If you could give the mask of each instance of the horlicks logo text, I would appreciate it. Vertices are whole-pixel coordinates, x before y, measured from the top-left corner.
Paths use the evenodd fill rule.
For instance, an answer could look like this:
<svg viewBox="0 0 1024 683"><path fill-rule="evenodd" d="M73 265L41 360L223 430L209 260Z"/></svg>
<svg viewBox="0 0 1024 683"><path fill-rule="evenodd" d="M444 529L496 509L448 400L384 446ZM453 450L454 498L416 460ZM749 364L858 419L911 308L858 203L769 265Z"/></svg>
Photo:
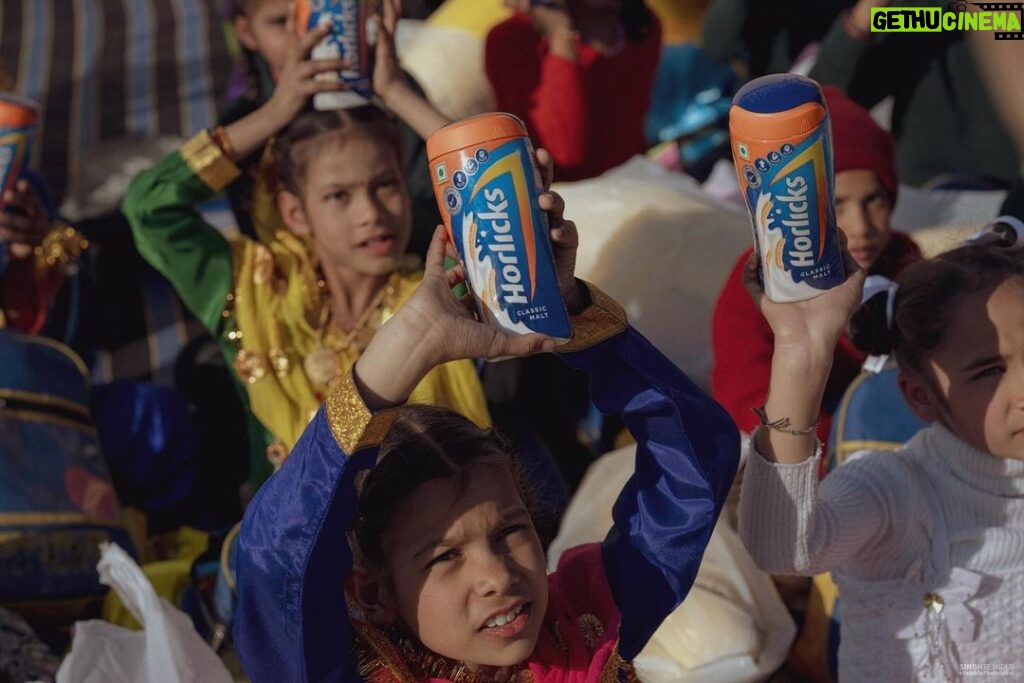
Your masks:
<svg viewBox="0 0 1024 683"><path fill-rule="evenodd" d="M453 240L463 262L479 315L490 325L517 333L542 332L558 338L569 338L571 330L559 293L558 282L548 241L547 221L537 202L540 182L530 157L530 142L524 137L516 137L495 147L461 150L443 158L450 168L459 168L449 176L453 180L442 191L455 197L454 207L446 200Z"/></svg>
<svg viewBox="0 0 1024 683"><path fill-rule="evenodd" d="M792 238L789 242L789 248L787 252L791 265L795 267L811 267L815 265L814 242L812 236L812 226L810 218L811 207L808 201L808 185L806 179L800 176L785 178L786 193L775 197L788 212L784 212L781 222L788 230Z"/></svg>
<svg viewBox="0 0 1024 683"><path fill-rule="evenodd" d="M526 295L526 289L522 282L523 276L515 242L514 227L509 214L509 199L501 188L483 190L486 210L477 214L481 234L489 234L490 238L486 243L489 250L495 255L502 276L500 285L501 299L507 304L528 304L529 300Z"/></svg>

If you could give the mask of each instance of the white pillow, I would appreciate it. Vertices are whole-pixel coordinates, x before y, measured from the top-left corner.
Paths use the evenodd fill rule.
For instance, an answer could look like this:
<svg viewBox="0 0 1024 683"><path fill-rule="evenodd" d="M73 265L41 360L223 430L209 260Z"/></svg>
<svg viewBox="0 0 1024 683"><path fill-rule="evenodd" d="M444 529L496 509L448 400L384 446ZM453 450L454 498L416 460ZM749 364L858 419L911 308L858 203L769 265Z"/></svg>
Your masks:
<svg viewBox="0 0 1024 683"><path fill-rule="evenodd" d="M623 305L632 324L698 384L709 388L712 353L710 328L713 309L727 276L741 253L752 245L750 222L745 211L707 196L691 178L667 171L643 157L637 157L593 180L556 184L555 188L566 200L566 216L577 223L580 235L576 274L602 288Z"/></svg>

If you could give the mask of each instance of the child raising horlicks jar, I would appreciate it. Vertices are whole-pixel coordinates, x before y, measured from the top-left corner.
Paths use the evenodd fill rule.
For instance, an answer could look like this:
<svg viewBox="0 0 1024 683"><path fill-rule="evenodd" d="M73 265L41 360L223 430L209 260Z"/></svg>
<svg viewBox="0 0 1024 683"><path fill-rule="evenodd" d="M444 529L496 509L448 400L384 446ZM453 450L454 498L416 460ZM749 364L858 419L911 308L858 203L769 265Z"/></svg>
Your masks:
<svg viewBox="0 0 1024 683"><path fill-rule="evenodd" d="M740 499L740 530L744 543L762 569L775 574L813 575L831 571L842 597L839 678L845 682L890 681L956 681L979 674L1019 679L1024 663L1020 642L1024 596L1024 255L1017 243L986 232L968 245L911 265L898 276L890 316L873 316L872 348L891 350L900 368L899 385L906 403L927 426L897 451L871 452L841 466L819 482L821 444L815 434L837 343L860 302L866 272L840 243L824 251L840 259L826 264L835 277L823 287L814 286L817 273L802 274L802 256L770 242L744 264L744 284L774 335L768 388L752 438ZM766 182L767 203L756 205L755 224L769 235L779 226L782 240L799 239L807 225L797 204L813 206L821 196L793 182L779 194ZM793 286L800 275L814 291L803 297ZM789 208L775 214L773 201L789 202Z"/></svg>
<svg viewBox="0 0 1024 683"><path fill-rule="evenodd" d="M636 680L630 663L661 622L689 591L736 471L739 443L737 431L726 413L627 323L623 309L606 294L572 276L578 231L563 215L563 202L554 194L548 202L549 232L557 277L549 299L563 299L572 329L570 342L558 347L550 334L504 330L476 319L473 302L457 299L451 288L465 278L461 266L446 273L442 264L452 242L440 226L429 251L422 284L377 333L301 437L281 470L266 483L248 509L241 529L237 578L240 604L233 632L244 668L254 681L328 680L391 683L414 681L606 682ZM534 500L514 452L500 437L445 409L405 404L410 392L435 364L465 358L500 358L552 351L589 376L598 408L621 416L637 440L636 471L614 505L614 523L603 543L580 546L563 554L556 571L549 575L533 518Z"/></svg>

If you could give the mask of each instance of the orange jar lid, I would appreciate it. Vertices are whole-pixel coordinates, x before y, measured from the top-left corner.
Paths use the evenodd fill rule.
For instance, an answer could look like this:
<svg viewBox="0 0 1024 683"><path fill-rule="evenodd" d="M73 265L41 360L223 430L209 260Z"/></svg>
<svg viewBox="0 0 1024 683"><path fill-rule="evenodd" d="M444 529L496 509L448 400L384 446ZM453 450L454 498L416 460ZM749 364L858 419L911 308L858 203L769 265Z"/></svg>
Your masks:
<svg viewBox="0 0 1024 683"><path fill-rule="evenodd" d="M732 134L743 138L768 141L785 140L811 132L825 119L827 109L819 103L808 102L787 111L770 113L756 113L735 105L730 108L729 117L729 127Z"/></svg>
<svg viewBox="0 0 1024 683"><path fill-rule="evenodd" d="M498 140L526 136L527 132L525 125L518 117L507 113L485 113L454 122L435 131L428 139L426 144L428 160L432 161L451 152L468 147Z"/></svg>
<svg viewBox="0 0 1024 683"><path fill-rule="evenodd" d="M35 124L38 116L38 105L31 100L9 93L1 93L0 98L0 125L15 128Z"/></svg>

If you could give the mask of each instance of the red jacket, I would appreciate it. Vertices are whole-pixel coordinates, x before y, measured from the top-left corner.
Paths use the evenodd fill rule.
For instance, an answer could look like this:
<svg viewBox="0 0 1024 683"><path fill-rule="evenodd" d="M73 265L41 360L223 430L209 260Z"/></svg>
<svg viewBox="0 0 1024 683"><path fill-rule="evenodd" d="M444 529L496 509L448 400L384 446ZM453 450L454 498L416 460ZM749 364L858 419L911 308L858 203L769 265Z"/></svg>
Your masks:
<svg viewBox="0 0 1024 683"><path fill-rule="evenodd" d="M729 413L742 431L749 433L760 423L752 408L764 405L769 384L773 345L773 333L743 285L742 270L753 249L746 251L735 264L715 305L712 322L713 365L712 370L712 392L714 397ZM832 414L848 385L859 373L866 355L854 346L844 334L837 347L825 394L817 433L823 444L827 444L830 431ZM870 273L894 278L910 263L921 258L920 250L910 237L893 231L888 247L872 268Z"/></svg>
<svg viewBox="0 0 1024 683"><path fill-rule="evenodd" d="M596 176L645 151L644 119L650 106L654 81L661 50L661 28L655 17L646 36L639 42L627 41L621 52L611 57L603 56L587 44L579 44L579 61L574 63L548 53L548 41L534 29L529 15L517 14L492 28L487 36L485 48L485 71L495 93L498 109L517 115L525 121L534 143L551 151L556 165L556 179L564 181L579 180Z"/></svg>

